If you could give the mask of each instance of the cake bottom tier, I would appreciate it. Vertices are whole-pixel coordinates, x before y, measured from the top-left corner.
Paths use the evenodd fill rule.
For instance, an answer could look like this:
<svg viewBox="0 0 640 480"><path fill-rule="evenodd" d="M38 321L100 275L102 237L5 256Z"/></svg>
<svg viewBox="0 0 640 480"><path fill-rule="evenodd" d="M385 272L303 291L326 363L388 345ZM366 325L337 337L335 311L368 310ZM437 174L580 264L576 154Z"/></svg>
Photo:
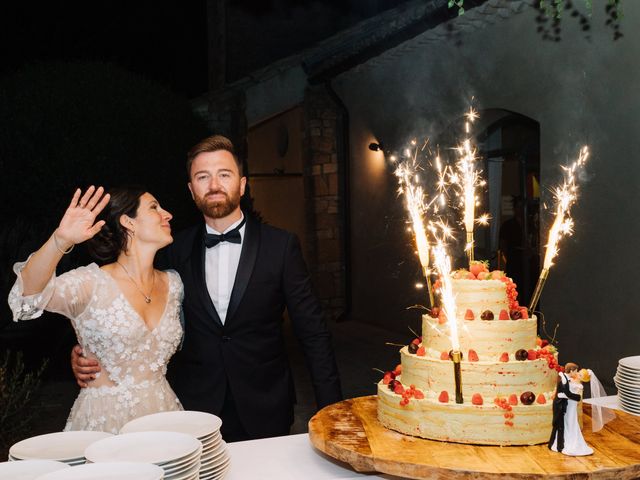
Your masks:
<svg viewBox="0 0 640 480"><path fill-rule="evenodd" d="M437 440L470 444L493 445L534 445L548 442L552 427L552 404L517 405L511 408L509 418L505 418L506 410L495 404L473 405L468 400L461 405L453 402L443 403L428 398L420 399L412 398L407 405L400 405L401 396L390 391L381 381L378 385L378 419L385 427L408 435Z"/></svg>

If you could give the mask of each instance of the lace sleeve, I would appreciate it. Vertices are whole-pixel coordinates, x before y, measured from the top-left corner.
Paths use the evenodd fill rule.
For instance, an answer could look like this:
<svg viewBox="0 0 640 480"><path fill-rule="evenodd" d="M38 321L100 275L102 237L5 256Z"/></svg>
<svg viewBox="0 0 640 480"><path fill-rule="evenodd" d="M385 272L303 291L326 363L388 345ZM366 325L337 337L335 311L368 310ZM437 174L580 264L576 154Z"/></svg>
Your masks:
<svg viewBox="0 0 640 480"><path fill-rule="evenodd" d="M61 314L73 319L77 318L85 309L91 299L96 281L95 271L98 267L94 264L69 271L58 277L54 273L41 292L25 297L21 273L27 262L16 262L13 269L18 277L9 294L8 302L13 314L13 321L34 319L40 317L45 310Z"/></svg>

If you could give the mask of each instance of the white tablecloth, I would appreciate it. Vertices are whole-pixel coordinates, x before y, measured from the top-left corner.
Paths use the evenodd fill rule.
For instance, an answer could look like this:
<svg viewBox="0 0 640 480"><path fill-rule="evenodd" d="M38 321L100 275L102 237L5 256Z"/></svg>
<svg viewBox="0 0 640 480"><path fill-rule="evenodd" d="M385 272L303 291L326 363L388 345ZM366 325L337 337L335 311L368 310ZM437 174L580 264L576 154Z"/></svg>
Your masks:
<svg viewBox="0 0 640 480"><path fill-rule="evenodd" d="M384 475L362 474L357 473L346 464L339 462L315 449L312 445L307 434L294 435L257 440L229 443L228 447L231 458L231 468L224 480L287 480L364 479L368 480L379 479L396 479L400 477Z"/></svg>

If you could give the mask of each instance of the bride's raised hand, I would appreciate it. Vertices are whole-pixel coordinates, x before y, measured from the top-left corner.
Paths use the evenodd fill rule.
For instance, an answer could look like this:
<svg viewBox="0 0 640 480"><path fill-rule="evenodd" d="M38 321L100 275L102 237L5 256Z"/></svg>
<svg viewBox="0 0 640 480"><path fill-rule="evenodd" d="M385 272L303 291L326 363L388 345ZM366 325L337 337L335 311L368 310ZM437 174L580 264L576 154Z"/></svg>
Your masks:
<svg viewBox="0 0 640 480"><path fill-rule="evenodd" d="M58 227L55 232L56 237L68 247L81 243L93 237L102 227L106 223L102 220L96 222L95 219L108 203L110 195L104 193L104 187L98 187L90 186L83 194L79 188L75 192L71 201Z"/></svg>

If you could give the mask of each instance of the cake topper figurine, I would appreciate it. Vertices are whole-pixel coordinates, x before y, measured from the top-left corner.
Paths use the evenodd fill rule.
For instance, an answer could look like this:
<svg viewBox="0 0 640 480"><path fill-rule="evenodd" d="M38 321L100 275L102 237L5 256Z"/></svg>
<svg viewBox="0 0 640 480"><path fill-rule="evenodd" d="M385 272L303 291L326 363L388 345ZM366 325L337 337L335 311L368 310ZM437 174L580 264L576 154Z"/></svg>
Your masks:
<svg viewBox="0 0 640 480"><path fill-rule="evenodd" d="M585 441L581 431L578 414L583 393L583 383L590 382L592 398L606 394L594 373L588 369L580 369L576 363L567 363L564 368L564 372L560 371L553 406L552 432L548 445L551 450L570 456L584 456L593 454L593 450ZM616 416L609 410L600 407L592 406L592 428L594 432L600 430L603 425Z"/></svg>

